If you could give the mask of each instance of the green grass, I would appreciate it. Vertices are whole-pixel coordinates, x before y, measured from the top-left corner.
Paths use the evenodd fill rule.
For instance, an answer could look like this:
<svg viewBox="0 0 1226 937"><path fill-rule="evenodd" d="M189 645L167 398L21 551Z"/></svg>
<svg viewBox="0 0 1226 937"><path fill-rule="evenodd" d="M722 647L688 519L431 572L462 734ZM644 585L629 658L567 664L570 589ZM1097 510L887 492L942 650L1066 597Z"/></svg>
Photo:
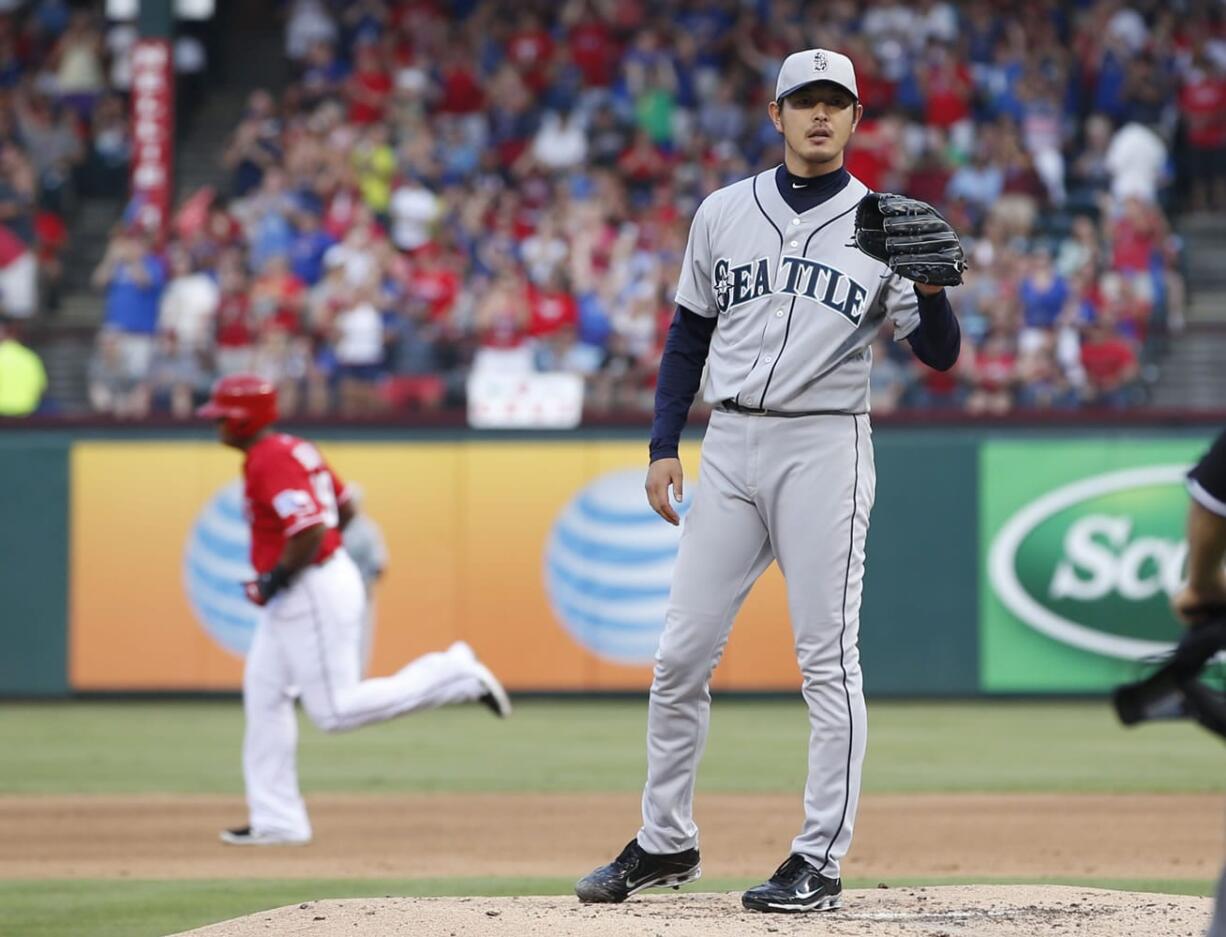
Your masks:
<svg viewBox="0 0 1226 937"><path fill-rule="evenodd" d="M989 702L937 703L871 702L869 748L863 788L870 792L1226 792L1222 744L1188 724L1149 725L1129 731L1119 726L1104 702ZM416 715L344 735L326 736L302 720L300 763L303 786L310 791L360 792L636 791L644 778L645 701L531 701L522 702L510 722L498 722L478 707L457 707ZM177 702L8 703L0 706L0 793L98 794L107 793L240 793L241 707L237 701ZM802 787L806 765L807 716L800 701L717 700L699 787L707 791L794 792Z"/></svg>
<svg viewBox="0 0 1226 937"><path fill-rule="evenodd" d="M401 896L571 894L572 881L560 879L452 879L407 880L218 880L204 881L94 880L0 881L0 937L156 937L267 909L324 898ZM1197 881L1046 879L1047 884L1088 885L1126 890L1204 896L1212 893L1213 882ZM702 891L741 890L757 882L737 879L703 879ZM968 879L889 879L891 887L919 884L966 884ZM873 888L878 880L848 880L849 888ZM1036 884L1037 879L992 879L994 883Z"/></svg>

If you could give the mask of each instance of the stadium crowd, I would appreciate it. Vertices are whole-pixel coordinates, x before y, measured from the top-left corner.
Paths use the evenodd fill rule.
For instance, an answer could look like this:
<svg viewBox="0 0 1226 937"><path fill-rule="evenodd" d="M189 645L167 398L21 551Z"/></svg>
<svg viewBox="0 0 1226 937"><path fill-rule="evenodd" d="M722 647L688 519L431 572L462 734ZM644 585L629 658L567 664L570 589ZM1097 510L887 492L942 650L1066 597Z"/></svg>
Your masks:
<svg viewBox="0 0 1226 937"><path fill-rule="evenodd" d="M925 369L883 334L874 350L873 408L937 407L996 413L1019 409L1140 404L1148 344L1180 327L1184 296L1179 247L1167 217L1175 203L1194 211L1226 208L1226 33L1221 5L1192 1L1179 16L1162 0L1033 3L755 0L577 0L507 4L479 0L294 0L287 5L285 42L295 79L281 94L255 90L223 153L230 188L196 192L180 206L166 242L131 227L118 231L94 277L107 309L90 373L92 404L101 412L138 417L153 408L184 416L215 375L253 369L278 383L288 412L362 414L459 404L474 370L570 371L584 377L593 409L647 410L691 215L706 193L780 160L780 139L767 120L765 104L781 58L794 49L823 45L851 55L866 112L849 150L848 169L875 190L900 191L937 203L964 236L970 265L965 285L951 292L966 342L959 365L947 374Z"/></svg>
<svg viewBox="0 0 1226 937"><path fill-rule="evenodd" d="M28 4L10 2L0 7L0 306L10 319L26 319L57 306L69 220L78 194L123 194L129 151L123 101L109 92L104 36L100 22L87 11L75 11L65 0L41 0Z"/></svg>

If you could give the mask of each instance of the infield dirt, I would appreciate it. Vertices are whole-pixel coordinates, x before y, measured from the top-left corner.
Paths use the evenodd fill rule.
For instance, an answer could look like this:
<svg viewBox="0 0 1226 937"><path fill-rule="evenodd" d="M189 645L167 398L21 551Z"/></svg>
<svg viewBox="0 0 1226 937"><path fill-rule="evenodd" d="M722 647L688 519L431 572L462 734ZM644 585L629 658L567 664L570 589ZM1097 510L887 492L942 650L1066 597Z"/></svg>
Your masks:
<svg viewBox="0 0 1226 937"><path fill-rule="evenodd" d="M639 821L638 798L627 794L442 794L434 795L309 795L316 840L306 848L244 849L220 845L218 830L246 822L241 798L225 796L0 796L0 828L21 850L0 850L0 878L310 878L575 877L610 859L636 831ZM1109 795L919 795L865 795L845 875L863 880L966 878L1215 879L1223 858L1223 798L1218 794ZM763 879L785 856L801 818L799 795L699 794L696 810L701 827L704 874L709 878Z"/></svg>

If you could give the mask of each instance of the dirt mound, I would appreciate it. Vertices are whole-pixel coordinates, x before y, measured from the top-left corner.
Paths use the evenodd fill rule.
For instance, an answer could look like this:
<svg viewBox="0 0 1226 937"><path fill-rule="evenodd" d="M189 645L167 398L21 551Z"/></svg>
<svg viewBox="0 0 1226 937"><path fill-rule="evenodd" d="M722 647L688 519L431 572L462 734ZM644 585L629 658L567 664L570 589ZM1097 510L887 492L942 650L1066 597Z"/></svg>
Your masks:
<svg viewBox="0 0 1226 937"><path fill-rule="evenodd" d="M676 937L750 937L757 935L813 933L815 916L764 915L743 911L737 894L694 894L644 896L618 906L584 906L571 897L354 899L311 902L265 912L187 932L194 937L265 937L270 933L310 935L314 937L417 935L424 937ZM819 916L821 934L837 937L1021 937L1064 932L1086 937L1183 937L1202 934L1210 917L1210 899L1065 887L1023 886L947 886L847 892L842 911Z"/></svg>

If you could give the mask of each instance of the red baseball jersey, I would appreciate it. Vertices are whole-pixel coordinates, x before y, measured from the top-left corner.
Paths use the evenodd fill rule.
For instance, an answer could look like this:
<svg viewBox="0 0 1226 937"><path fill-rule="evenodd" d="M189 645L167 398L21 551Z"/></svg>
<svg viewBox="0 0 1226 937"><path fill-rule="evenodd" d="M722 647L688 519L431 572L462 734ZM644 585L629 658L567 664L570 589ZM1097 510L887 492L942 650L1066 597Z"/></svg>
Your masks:
<svg viewBox="0 0 1226 937"><path fill-rule="evenodd" d="M304 530L322 524L328 528L314 562L318 564L330 557L341 545L338 508L349 497L344 485L329 467L316 447L310 442L279 432L262 438L248 450L244 464L246 514L252 529L251 563L258 574L274 569L282 553L287 539Z"/></svg>

